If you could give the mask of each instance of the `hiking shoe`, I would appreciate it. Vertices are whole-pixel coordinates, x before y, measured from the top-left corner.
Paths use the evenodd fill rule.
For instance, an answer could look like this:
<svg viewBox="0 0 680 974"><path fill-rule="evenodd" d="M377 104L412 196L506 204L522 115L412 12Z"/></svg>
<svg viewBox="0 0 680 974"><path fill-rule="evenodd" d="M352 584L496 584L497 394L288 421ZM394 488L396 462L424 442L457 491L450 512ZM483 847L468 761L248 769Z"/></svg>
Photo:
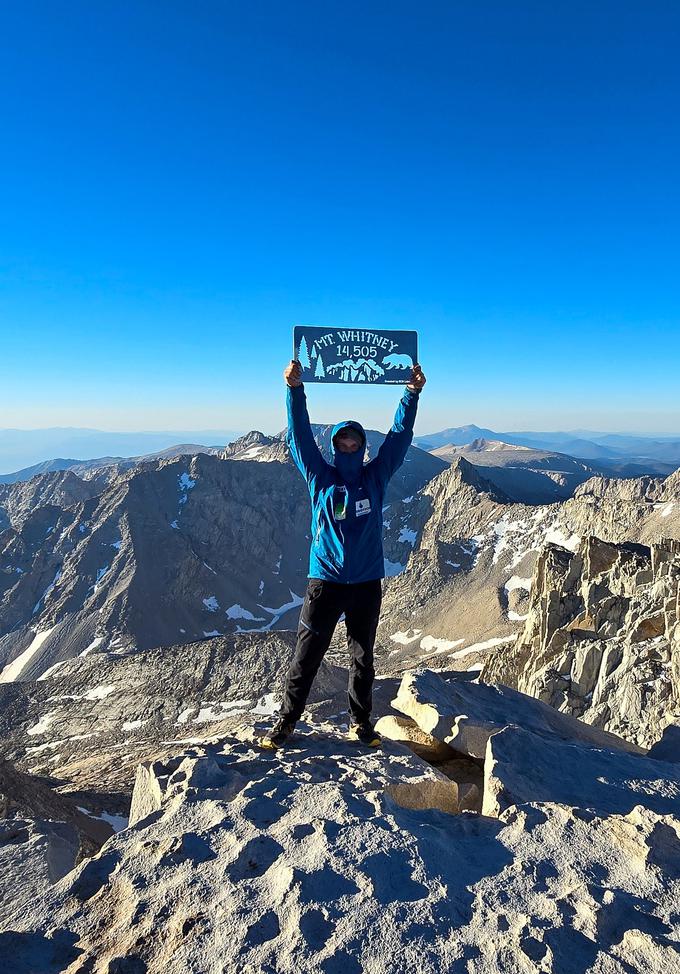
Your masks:
<svg viewBox="0 0 680 974"><path fill-rule="evenodd" d="M261 747L265 749L277 750L283 745L293 732L295 726L295 722L283 717L278 719L272 727L259 741Z"/></svg>
<svg viewBox="0 0 680 974"><path fill-rule="evenodd" d="M356 723L352 723L349 728L348 737L351 740L356 740L368 746L379 746L381 742L381 737L369 720Z"/></svg>

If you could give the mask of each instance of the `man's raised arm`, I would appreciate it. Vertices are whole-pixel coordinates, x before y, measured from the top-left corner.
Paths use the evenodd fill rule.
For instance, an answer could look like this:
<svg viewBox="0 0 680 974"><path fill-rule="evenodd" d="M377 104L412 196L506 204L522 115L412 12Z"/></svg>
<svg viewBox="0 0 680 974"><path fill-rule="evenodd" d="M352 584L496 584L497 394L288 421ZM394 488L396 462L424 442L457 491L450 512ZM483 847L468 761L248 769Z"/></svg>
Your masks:
<svg viewBox="0 0 680 974"><path fill-rule="evenodd" d="M292 360L283 372L287 387L287 410L288 426L286 438L292 457L296 465L306 479L309 485L313 477L317 476L326 469L327 464L320 452L313 435L307 409L304 387L300 378L302 368L299 362Z"/></svg>
<svg viewBox="0 0 680 974"><path fill-rule="evenodd" d="M379 450L375 461L382 483L386 484L403 462L413 438L413 430L420 392L427 381L420 365L416 364L413 368L411 378L397 407L393 424Z"/></svg>

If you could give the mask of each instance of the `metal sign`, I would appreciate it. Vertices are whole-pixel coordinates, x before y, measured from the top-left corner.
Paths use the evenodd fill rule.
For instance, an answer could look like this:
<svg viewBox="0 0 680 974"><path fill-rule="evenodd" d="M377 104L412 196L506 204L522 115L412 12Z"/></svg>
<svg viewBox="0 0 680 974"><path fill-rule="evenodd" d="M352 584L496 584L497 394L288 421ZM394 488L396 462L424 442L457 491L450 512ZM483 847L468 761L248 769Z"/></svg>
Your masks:
<svg viewBox="0 0 680 974"><path fill-rule="evenodd" d="M380 329L326 328L315 326L294 326L293 358L299 361L303 369L301 380L306 383L346 383L403 384L409 381L412 367L417 361L417 331L397 331Z"/></svg>

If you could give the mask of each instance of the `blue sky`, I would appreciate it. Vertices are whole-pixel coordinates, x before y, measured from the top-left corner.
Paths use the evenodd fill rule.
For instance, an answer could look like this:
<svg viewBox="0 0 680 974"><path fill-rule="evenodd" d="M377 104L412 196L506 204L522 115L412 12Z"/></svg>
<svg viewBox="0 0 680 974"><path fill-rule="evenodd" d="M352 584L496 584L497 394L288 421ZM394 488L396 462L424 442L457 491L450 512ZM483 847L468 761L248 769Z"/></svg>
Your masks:
<svg viewBox="0 0 680 974"><path fill-rule="evenodd" d="M285 422L282 370L289 358L293 323L418 329L428 383L419 408L418 433L469 423L500 429L572 428L680 432L679 133L678 125L680 10L676 2L389 2L74 2L66 3L4 4L0 32L0 427L85 426L107 429L220 428L279 430ZM398 395L394 388L308 387L312 419L322 423L353 415L369 427L386 428Z"/></svg>

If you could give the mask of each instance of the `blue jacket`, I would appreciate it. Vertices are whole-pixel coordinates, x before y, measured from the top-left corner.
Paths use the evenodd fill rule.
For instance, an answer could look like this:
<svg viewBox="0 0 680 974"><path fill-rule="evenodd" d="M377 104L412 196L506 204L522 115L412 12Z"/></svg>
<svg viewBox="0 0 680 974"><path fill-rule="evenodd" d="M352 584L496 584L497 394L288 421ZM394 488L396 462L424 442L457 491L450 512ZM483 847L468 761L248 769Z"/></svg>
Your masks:
<svg viewBox="0 0 680 974"><path fill-rule="evenodd" d="M288 430L286 438L293 460L307 481L312 507L312 526L308 577L344 583L356 583L385 577L382 541L383 527L383 500L387 483L403 461L412 440L419 393L406 389L397 408L394 422L374 459L364 465L366 442L365 430L358 422L347 420L333 426L330 442L340 429L349 426L360 432L364 444L354 453L333 452L334 462L332 466L324 459L314 439L307 410L304 386L287 387Z"/></svg>

